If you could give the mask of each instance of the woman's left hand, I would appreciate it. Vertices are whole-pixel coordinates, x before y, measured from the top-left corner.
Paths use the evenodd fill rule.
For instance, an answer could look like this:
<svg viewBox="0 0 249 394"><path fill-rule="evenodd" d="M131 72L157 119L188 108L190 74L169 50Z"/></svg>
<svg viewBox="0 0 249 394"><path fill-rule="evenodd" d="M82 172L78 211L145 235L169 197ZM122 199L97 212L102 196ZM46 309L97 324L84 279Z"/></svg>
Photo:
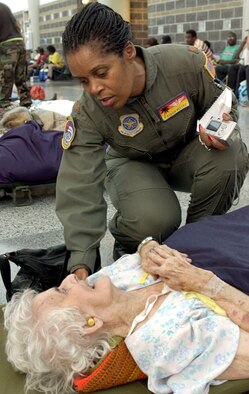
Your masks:
<svg viewBox="0 0 249 394"><path fill-rule="evenodd" d="M224 150L228 148L228 145L212 135L208 134L204 128L200 125L199 126L199 136L201 140L206 146L207 148L211 149ZM232 119L231 115L227 113L223 113L223 115L222 116L224 121L231 121Z"/></svg>
<svg viewBox="0 0 249 394"><path fill-rule="evenodd" d="M196 267L190 264L191 260L185 255L164 245L160 245L152 249L148 252L148 260L150 260L150 265L148 268L148 272L153 275L161 277L167 284L171 288L176 290L191 291L200 291L210 279L212 277L213 273Z"/></svg>
<svg viewBox="0 0 249 394"><path fill-rule="evenodd" d="M158 247L162 247L164 251L164 253L166 253L168 257L177 257L185 259L187 259L187 261L191 262L191 258L189 260L187 254L179 252L176 250L171 248L166 245L161 245L157 242L153 240L143 246L140 252L141 260L141 264L144 270L149 273L152 274L157 280L158 274L153 275L153 272L151 272L155 266L155 264L151 258L152 254L151 256L151 251L155 251Z"/></svg>

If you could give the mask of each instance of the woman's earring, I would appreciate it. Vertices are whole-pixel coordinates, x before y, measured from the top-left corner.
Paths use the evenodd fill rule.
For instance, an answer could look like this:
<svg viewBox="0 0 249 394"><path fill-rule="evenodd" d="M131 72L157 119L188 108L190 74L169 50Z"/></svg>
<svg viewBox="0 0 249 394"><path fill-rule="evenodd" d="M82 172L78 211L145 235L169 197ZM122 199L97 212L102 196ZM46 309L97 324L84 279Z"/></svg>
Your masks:
<svg viewBox="0 0 249 394"><path fill-rule="evenodd" d="M90 328L91 327L95 326L95 322L93 318L92 317L87 320L87 324Z"/></svg>

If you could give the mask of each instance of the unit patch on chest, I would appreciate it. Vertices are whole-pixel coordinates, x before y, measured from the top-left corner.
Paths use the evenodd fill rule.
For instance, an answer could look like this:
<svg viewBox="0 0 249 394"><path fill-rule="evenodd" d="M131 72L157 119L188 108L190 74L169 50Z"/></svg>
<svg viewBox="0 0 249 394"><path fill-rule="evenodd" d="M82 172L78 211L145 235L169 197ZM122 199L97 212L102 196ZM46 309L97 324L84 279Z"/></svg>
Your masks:
<svg viewBox="0 0 249 394"><path fill-rule="evenodd" d="M164 122L168 120L170 118L175 115L179 112L186 108L190 106L189 100L186 93L182 92L177 96L158 108L157 109L160 117Z"/></svg>
<svg viewBox="0 0 249 394"><path fill-rule="evenodd" d="M124 115L120 117L120 120L121 124L118 128L118 130L121 134L126 136L133 137L138 134L143 130L144 126L142 122L139 122L139 115L137 114L130 114L128 115Z"/></svg>

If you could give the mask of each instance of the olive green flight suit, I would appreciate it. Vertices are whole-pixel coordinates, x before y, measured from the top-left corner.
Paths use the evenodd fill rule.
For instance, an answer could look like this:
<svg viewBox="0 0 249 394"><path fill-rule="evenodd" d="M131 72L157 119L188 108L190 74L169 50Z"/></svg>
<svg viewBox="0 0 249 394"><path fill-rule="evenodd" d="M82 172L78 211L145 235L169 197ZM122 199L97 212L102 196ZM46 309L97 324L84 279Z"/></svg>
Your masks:
<svg viewBox="0 0 249 394"><path fill-rule="evenodd" d="M130 99L123 108L116 110L104 107L97 99L84 92L79 102L75 103L73 114L76 131L75 137L70 147L64 153L57 181L57 213L64 226L66 244L71 253L69 267L72 271L85 265L93 269L97 248L106 230L106 204L103 196L105 183L108 192L117 211L110 224L110 230L120 245L129 252L133 252L140 241L148 235L164 239L177 229L181 221L181 209L174 190L191 192L187 218L188 222L197 220L202 216L225 213L229 209L241 186L248 170L248 154L245 146L239 136L226 151L208 150L200 144L196 131L196 123L222 92L221 88L216 85L206 66L205 55L192 47L177 45L159 45L147 49L137 48L137 54L144 59L146 70L146 86L143 95ZM230 111L233 119L238 119L235 107ZM104 142L110 145L105 156Z"/></svg>

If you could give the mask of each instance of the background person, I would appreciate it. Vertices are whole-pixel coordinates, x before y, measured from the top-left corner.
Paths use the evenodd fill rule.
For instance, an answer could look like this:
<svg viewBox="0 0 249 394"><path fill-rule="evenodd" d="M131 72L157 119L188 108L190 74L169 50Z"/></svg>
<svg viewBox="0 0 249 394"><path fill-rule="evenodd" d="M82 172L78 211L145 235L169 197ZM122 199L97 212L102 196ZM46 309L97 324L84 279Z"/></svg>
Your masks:
<svg viewBox="0 0 249 394"><path fill-rule="evenodd" d="M39 47L39 56L35 63L28 65L28 77L34 75L38 76L39 74L40 69L43 68L46 61L47 57L43 48Z"/></svg>
<svg viewBox="0 0 249 394"><path fill-rule="evenodd" d="M240 59L239 63L231 65L228 72L228 79L227 84L235 93L238 98L238 92L239 86L241 81L246 80L247 82L247 92L249 92L249 35L247 35L244 39L240 45L237 55Z"/></svg>
<svg viewBox="0 0 249 394"><path fill-rule="evenodd" d="M156 239L165 239L178 228L181 222L181 208L174 190L192 192L188 211L187 222L193 222L204 216L224 213L229 209L237 190L242 186L248 167L248 152L239 137L228 149L215 138L210 139L201 127L200 135L208 150L201 145L196 130L196 122L207 110L222 91L215 83L206 65L206 59L202 52L184 45L160 45L146 49L134 46L131 42L130 26L114 11L99 3L89 3L69 22L63 35L63 44L65 56L72 75L80 80L84 89L81 99L74 106L72 116L68 123L63 142L65 148L57 180L57 213L64 227L66 245L71 254L68 267L71 272L75 272L81 279L85 278L94 267L97 249L106 229L106 204L104 198L104 184L117 211L108 226L115 239L114 260L126 253L133 253L139 243L149 232ZM231 112L231 118L237 120L234 107ZM105 142L110 145L106 153L104 149Z"/></svg>
<svg viewBox="0 0 249 394"><path fill-rule="evenodd" d="M26 387L47 393L71 392L74 376L80 373L86 376L99 360L104 358L110 350L110 342L114 335L123 337L130 352L137 364L148 377L148 389L155 393L173 392L179 394L184 392L205 394L213 380L243 379L248 377L249 360L248 355L249 333L240 328L224 315L224 311L218 308L219 303L226 301L232 317L238 315L240 310L249 305L248 297L220 280L210 272L191 266L187 256L164 246L156 246L154 241L140 248L141 257L154 254L154 266L146 267L161 278L157 281L150 275L145 276L138 253L124 256L118 261L88 278L88 281L79 281L75 275L67 276L58 288L52 288L39 294L32 290L26 290L23 294L15 295L5 308L4 314L7 337L6 349L9 361L19 370L27 374ZM194 285L215 298L217 305L213 302L209 307L211 299L206 298L204 302L199 299L200 294L185 294L180 290L184 275L184 290L190 290L195 278ZM183 271L177 283L174 276L179 270ZM168 286L168 282L181 291L172 291ZM235 294L237 305L233 305Z"/></svg>
<svg viewBox="0 0 249 394"><path fill-rule="evenodd" d="M54 69L61 70L63 67L64 69L64 64L63 60L61 56L56 50L54 46L50 45L47 47L48 59L48 63L43 67L48 68L48 78L53 79L53 71Z"/></svg>
<svg viewBox="0 0 249 394"><path fill-rule="evenodd" d="M0 107L6 107L10 105L13 86L15 84L17 88L21 106L29 107L32 103L32 100L28 88L26 84L27 68L26 52L23 38L16 20L8 6L0 2Z"/></svg>
<svg viewBox="0 0 249 394"><path fill-rule="evenodd" d="M202 41L205 42L203 43L207 45L207 46L212 52L213 54L212 46L211 48L211 43L207 40Z"/></svg>
<svg viewBox="0 0 249 394"><path fill-rule="evenodd" d="M232 64L238 63L238 56L237 54L239 49L239 45L237 45L237 37L235 33L231 31L228 35L227 41L227 45L224 49L220 56L219 60L217 60L216 72L217 78L223 81L224 79L227 75Z"/></svg>
<svg viewBox="0 0 249 394"><path fill-rule="evenodd" d="M191 29L185 32L185 41L187 45L191 45L200 50L204 51L204 52L210 60L211 59L213 58L213 53L210 47L203 41L197 37L197 34L195 30Z"/></svg>
<svg viewBox="0 0 249 394"><path fill-rule="evenodd" d="M161 44L168 44L172 43L172 41L171 36L167 35L163 35L165 36L162 36L161 40Z"/></svg>
<svg viewBox="0 0 249 394"><path fill-rule="evenodd" d="M155 37L152 37L148 38L145 44L146 49L148 47L154 46L159 44L157 38Z"/></svg>
<svg viewBox="0 0 249 394"><path fill-rule="evenodd" d="M36 62L40 55L39 50L40 52L40 47L38 47L34 50L31 50L31 62L34 62L32 63Z"/></svg>

